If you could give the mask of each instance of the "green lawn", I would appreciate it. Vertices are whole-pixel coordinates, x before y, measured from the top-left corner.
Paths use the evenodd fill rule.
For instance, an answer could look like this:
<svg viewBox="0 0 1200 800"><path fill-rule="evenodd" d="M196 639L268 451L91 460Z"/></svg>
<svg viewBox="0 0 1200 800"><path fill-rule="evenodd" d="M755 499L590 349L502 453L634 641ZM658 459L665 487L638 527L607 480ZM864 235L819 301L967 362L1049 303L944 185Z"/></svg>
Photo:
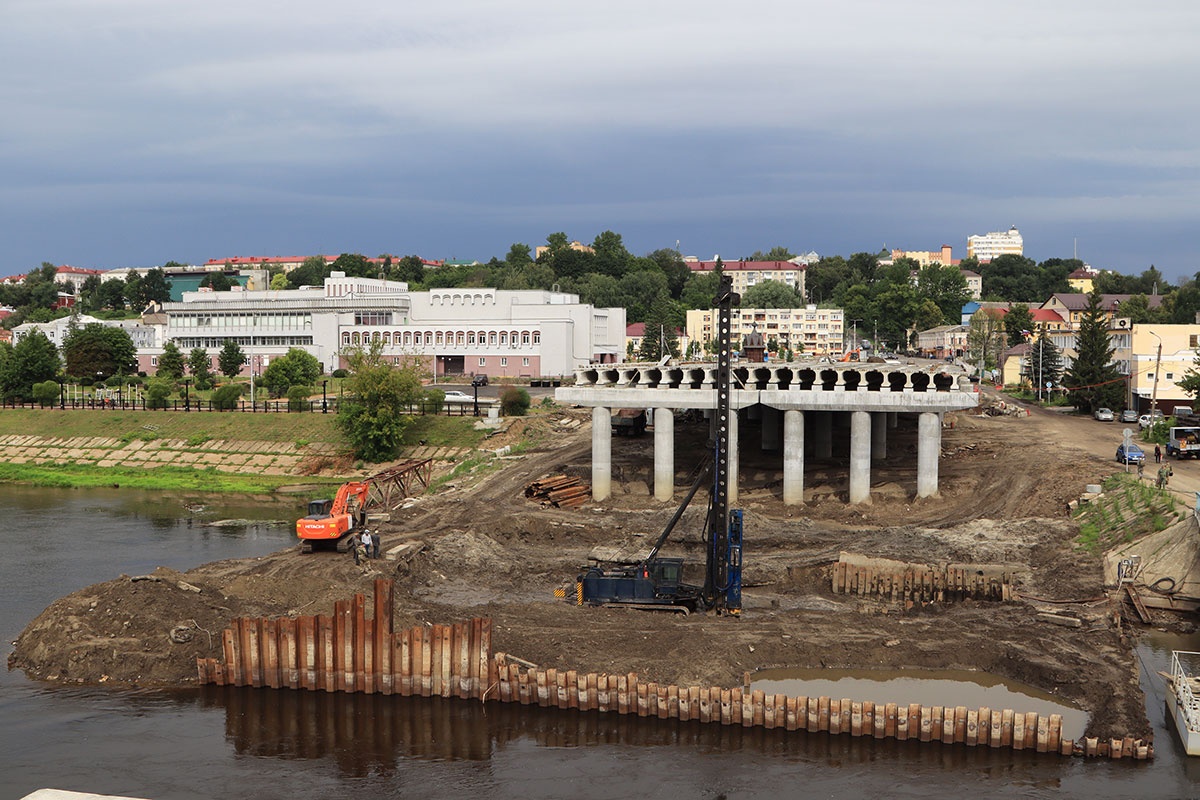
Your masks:
<svg viewBox="0 0 1200 800"><path fill-rule="evenodd" d="M0 435L30 435L46 437L102 437L121 438L129 434L138 434L147 430L146 426L157 426L154 431L158 438L187 439L204 435L212 439L288 442L298 441L340 443L344 440L334 426L335 414L305 413L272 413L152 411L25 409L0 408Z"/></svg>

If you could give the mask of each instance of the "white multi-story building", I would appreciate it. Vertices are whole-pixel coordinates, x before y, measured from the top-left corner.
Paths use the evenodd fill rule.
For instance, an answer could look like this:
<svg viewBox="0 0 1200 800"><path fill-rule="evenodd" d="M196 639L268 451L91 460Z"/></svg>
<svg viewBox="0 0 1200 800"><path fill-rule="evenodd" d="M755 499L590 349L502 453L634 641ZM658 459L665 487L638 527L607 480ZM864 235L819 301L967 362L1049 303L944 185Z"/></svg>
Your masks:
<svg viewBox="0 0 1200 800"><path fill-rule="evenodd" d="M14 344L20 341L31 332L36 330L45 335L52 343L61 348L73 321L76 326L81 327L93 323L125 330L139 351L153 349L166 342L162 337L164 330L163 326L143 324L142 320L102 320L86 315L80 315L75 317L62 317L46 323L26 323L13 328L13 340Z"/></svg>
<svg viewBox="0 0 1200 800"><path fill-rule="evenodd" d="M991 232L981 235L970 235L967 240L967 257L974 257L980 261L989 261L999 256L1009 254L1018 256L1023 255L1023 239L1018 229L1014 226L1005 232Z"/></svg>
<svg viewBox="0 0 1200 800"><path fill-rule="evenodd" d="M769 349L779 352L788 347L796 354L823 356L841 354L844 350L844 311L838 308L819 308L813 304L802 308L780 309L761 309L735 308L732 313L731 332L736 341L755 330L764 336ZM687 334L690 340L706 345L716 337L716 311L709 309L687 311ZM776 347L770 347L773 340Z"/></svg>
<svg viewBox="0 0 1200 800"><path fill-rule="evenodd" d="M215 357L228 339L236 341L247 354L248 366L258 375L270 361L296 346L315 356L326 371L345 365L346 352L379 340L385 356L397 363L410 356L424 362L434 375L487 375L491 377L561 376L593 361L618 362L624 356L625 309L597 308L580 302L577 295L544 291L511 291L492 289L443 289L411 293L405 283L333 274L321 287L295 290L185 293L182 302L165 304L166 336L185 352L199 346ZM158 353L149 353L146 370L154 371Z"/></svg>
<svg viewBox="0 0 1200 800"><path fill-rule="evenodd" d="M795 289L801 297L805 296L806 287L805 278L807 265L790 261L722 261L722 271L732 278L732 290L740 294L764 281L776 281L785 283ZM693 273L712 272L716 267L716 260L711 261L692 261L686 262Z"/></svg>

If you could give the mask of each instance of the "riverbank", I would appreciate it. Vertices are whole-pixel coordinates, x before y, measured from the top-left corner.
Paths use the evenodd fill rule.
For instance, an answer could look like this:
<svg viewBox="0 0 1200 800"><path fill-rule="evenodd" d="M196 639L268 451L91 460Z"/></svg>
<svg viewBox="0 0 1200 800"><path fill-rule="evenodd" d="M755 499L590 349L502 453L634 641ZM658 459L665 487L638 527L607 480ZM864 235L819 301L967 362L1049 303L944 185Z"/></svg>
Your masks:
<svg viewBox="0 0 1200 800"><path fill-rule="evenodd" d="M334 414L258 414L201 412L31 409L7 409L0 413L0 448L6 455L0 467L0 482L52 487L124 486L129 488L267 494L301 481L306 484L339 483L349 478L367 475L379 468L354 459L336 426ZM470 418L418 417L409 428L406 439L419 456L452 461L477 444L484 435L473 430Z"/></svg>

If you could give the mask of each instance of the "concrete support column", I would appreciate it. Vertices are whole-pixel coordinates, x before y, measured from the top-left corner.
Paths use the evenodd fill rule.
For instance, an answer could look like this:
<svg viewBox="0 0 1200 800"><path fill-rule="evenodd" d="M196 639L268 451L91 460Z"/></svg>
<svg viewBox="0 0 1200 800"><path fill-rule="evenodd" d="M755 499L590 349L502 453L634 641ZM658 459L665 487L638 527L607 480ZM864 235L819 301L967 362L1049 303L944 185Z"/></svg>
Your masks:
<svg viewBox="0 0 1200 800"><path fill-rule="evenodd" d="M730 409L729 421L728 450L729 477L728 500L731 507L737 503L739 482L739 421L737 409Z"/></svg>
<svg viewBox="0 0 1200 800"><path fill-rule="evenodd" d="M871 416L869 412L855 411L850 413L851 421L850 440L849 503L854 504L870 502L871 424Z"/></svg>
<svg viewBox="0 0 1200 800"><path fill-rule="evenodd" d="M877 462L885 461L887 452L887 412L873 412L871 422L871 460Z"/></svg>
<svg viewBox="0 0 1200 800"><path fill-rule="evenodd" d="M937 412L921 412L918 417L917 489L917 498L936 496L938 492L938 467L941 439L941 418Z"/></svg>
<svg viewBox="0 0 1200 800"><path fill-rule="evenodd" d="M886 412L887 416L887 427L890 429L896 429L898 425L899 412Z"/></svg>
<svg viewBox="0 0 1200 800"><path fill-rule="evenodd" d="M674 438L673 429L674 417L673 410L669 408L655 408L653 417L654 427L654 495L656 500L668 501L673 497L674 483Z"/></svg>
<svg viewBox="0 0 1200 800"><path fill-rule="evenodd" d="M786 410L784 414L784 435L783 500L786 505L799 505L803 503L804 437L804 413L798 410Z"/></svg>
<svg viewBox="0 0 1200 800"><path fill-rule="evenodd" d="M592 493L594 501L602 501L611 497L611 480L612 472L611 455L612 433L611 410L605 407L595 407L593 411L592 432Z"/></svg>
<svg viewBox="0 0 1200 800"><path fill-rule="evenodd" d="M762 451L778 451L780 446L780 424L782 413L779 409L764 407L762 411Z"/></svg>
<svg viewBox="0 0 1200 800"><path fill-rule="evenodd" d="M810 415L813 420L814 456L818 459L832 459L832 430L834 413L828 412L818 412Z"/></svg>

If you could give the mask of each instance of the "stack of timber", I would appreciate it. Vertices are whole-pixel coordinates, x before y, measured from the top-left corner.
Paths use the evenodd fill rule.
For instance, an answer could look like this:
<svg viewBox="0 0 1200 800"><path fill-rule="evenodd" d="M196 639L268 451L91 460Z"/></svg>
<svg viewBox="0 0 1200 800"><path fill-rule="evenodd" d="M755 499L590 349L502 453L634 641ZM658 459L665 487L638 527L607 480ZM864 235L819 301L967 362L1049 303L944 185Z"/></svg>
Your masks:
<svg viewBox="0 0 1200 800"><path fill-rule="evenodd" d="M585 503L590 497L590 488L578 478L564 475L558 475L539 479L529 484L525 489L525 497L539 501L543 507L577 507Z"/></svg>
<svg viewBox="0 0 1200 800"><path fill-rule="evenodd" d="M935 567L881 559L874 559L843 553L833 569L832 588L834 593L876 597L907 605L951 602L966 599L1001 601L1012 601L1014 576L1002 567L979 565L944 565Z"/></svg>
<svg viewBox="0 0 1200 800"><path fill-rule="evenodd" d="M209 684L426 697L437 696L738 726L1032 751L1039 753L1142 760L1153 758L1153 746L1135 737L1075 740L1062 738L1061 715L959 706L930 706L773 694L747 688L691 687L644 682L636 674L580 673L574 670L544 669L503 653L492 653L492 620L479 618L461 624L422 626L394 632L391 612L394 592L392 581L375 581L374 619L366 618L366 598L361 594L336 604L334 614L280 619L238 619L223 634L224 663L217 659L197 659L200 684Z"/></svg>

